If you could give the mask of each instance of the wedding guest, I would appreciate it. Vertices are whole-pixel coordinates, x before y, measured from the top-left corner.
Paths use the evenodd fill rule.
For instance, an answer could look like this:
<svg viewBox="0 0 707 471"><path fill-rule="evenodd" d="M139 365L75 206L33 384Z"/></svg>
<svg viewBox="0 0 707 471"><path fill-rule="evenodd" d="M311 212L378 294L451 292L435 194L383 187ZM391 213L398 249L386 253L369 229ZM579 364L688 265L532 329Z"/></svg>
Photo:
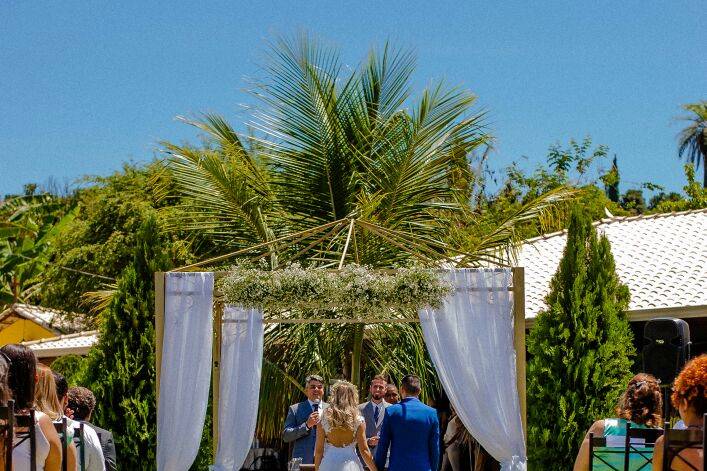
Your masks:
<svg viewBox="0 0 707 471"><path fill-rule="evenodd" d="M320 411L326 404L321 402L324 392L324 381L322 377L317 375L308 375L305 381L305 394L307 399L289 407L282 436L285 443L293 443L292 458L301 458L303 464L313 464L317 430L316 426L320 419Z"/></svg>
<svg viewBox="0 0 707 471"><path fill-rule="evenodd" d="M626 436L626 423L631 422L631 428L660 428L662 424L662 399L658 381L651 374L639 373L630 380L625 391L622 395L616 409L617 417L598 420L591 426L579 450L574 467L574 471L584 471L588 468L589 458L589 432L593 433L595 437L620 436ZM616 459L619 466L623 466L624 456L620 454L613 454L609 459Z"/></svg>
<svg viewBox="0 0 707 471"><path fill-rule="evenodd" d="M686 428L703 429L703 416L707 411L707 353L693 359L687 363L674 382L671 398L673 406L677 409ZM681 451L679 457L674 457L667 468L678 471L687 470L701 469L704 450L692 448ZM656 441L653 462L653 469L663 469L664 462L663 447L663 436Z"/></svg>
<svg viewBox="0 0 707 471"><path fill-rule="evenodd" d="M61 423L64 415L64 409L58 398L56 391L56 385L51 369L42 363L38 363L36 368L37 374L37 383L35 389L35 408L50 417L54 423ZM74 428L67 425L67 433L65 439L67 443L67 469L77 469L77 451L73 440Z"/></svg>
<svg viewBox="0 0 707 471"><path fill-rule="evenodd" d="M73 412L73 419L79 422L83 423L93 429L98 436L104 462L105 469L108 471L117 471L117 456L112 432L99 427L91 422L92 414L96 404L96 399L92 391L84 387L70 387L67 393L67 408Z"/></svg>
<svg viewBox="0 0 707 471"><path fill-rule="evenodd" d="M386 385L386 391L384 397L385 401L389 404L397 404L400 400L400 396L397 388L394 384L390 383Z"/></svg>
<svg viewBox="0 0 707 471"><path fill-rule="evenodd" d="M373 377L369 386L369 401L363 403L358 406L361 414L365 421L367 443L371 453L375 453L375 448L378 442L380 429L383 419L385 410L390 404L384 399L387 383L387 381L383 375L377 375Z"/></svg>
<svg viewBox="0 0 707 471"><path fill-rule="evenodd" d="M15 409L17 413L27 413L34 407L35 393L35 382L37 371L37 361L34 353L26 346L14 344L9 344L0 348L0 352L9 365L8 385L15 403ZM49 416L40 411L35 411L36 425L35 430L37 470L42 471L59 471L61 467L62 456L60 439ZM12 454L14 471L24 471L30 469L30 444L28 439L16 441Z"/></svg>
<svg viewBox="0 0 707 471"><path fill-rule="evenodd" d="M7 382L9 371L9 366L4 357L0 354L0 405L7 406L7 401L11 399L10 391ZM0 469L5 469L5 457L6 449L4 440L0 440Z"/></svg>
<svg viewBox="0 0 707 471"><path fill-rule="evenodd" d="M445 452L443 456L442 471L496 471L500 470L500 463L493 459L488 453L468 431L457 414L453 410L453 415L448 424L443 439L445 447Z"/></svg>
<svg viewBox="0 0 707 471"><path fill-rule="evenodd" d="M89 424L84 424L84 441L83 446L85 446L84 459L84 471L105 471L105 466L103 452L99 438L95 430ZM68 384L64 376L58 373L52 371L56 387L57 396L61 405L62 411L66 410L68 403ZM69 428L74 431L80 427L80 422L64 415L62 416L67 418Z"/></svg>

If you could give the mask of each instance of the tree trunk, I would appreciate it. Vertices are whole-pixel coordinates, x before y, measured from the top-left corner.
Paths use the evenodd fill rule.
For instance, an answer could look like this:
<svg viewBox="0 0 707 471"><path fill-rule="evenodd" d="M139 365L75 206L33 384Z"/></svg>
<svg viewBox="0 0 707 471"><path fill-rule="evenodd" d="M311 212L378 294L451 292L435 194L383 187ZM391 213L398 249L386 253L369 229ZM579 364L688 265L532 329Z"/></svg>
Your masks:
<svg viewBox="0 0 707 471"><path fill-rule="evenodd" d="M363 344L363 337L365 325L363 324L356 324L355 327L353 339L353 345L351 361L351 383L357 386L360 386L362 350Z"/></svg>

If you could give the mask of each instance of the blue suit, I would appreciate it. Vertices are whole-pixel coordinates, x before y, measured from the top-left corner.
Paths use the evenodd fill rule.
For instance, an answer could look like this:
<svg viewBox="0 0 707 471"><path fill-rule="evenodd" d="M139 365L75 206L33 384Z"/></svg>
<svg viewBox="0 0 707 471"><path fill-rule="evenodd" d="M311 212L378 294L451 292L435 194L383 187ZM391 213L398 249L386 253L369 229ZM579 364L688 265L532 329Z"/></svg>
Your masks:
<svg viewBox="0 0 707 471"><path fill-rule="evenodd" d="M381 429L379 441L375 453L375 461L379 471L384 469L389 448L390 448L389 471L437 471L439 463L439 443L440 439L439 422L436 410L424 404L414 397L407 397L397 404L392 405L385 409L384 419Z"/></svg>
<svg viewBox="0 0 707 471"><path fill-rule="evenodd" d="M306 464L310 464L314 463L314 451L316 440L316 426L311 429L307 429L306 422L313 410L307 399L301 402L290 406L288 412L282 437L286 443L294 442L292 458L302 458L302 463ZM322 401L319 406L319 412L326 404Z"/></svg>

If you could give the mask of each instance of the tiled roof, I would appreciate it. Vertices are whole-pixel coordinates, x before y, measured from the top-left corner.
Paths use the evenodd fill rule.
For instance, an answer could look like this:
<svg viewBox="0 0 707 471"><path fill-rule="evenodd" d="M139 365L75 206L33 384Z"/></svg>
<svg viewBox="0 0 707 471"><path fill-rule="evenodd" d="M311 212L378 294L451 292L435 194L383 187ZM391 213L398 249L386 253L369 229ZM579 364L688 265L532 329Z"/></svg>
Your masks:
<svg viewBox="0 0 707 471"><path fill-rule="evenodd" d="M80 330L80 326L75 322L71 322L66 319L65 312L54 309L39 306L17 303L12 305L0 315L0 323L5 324L12 314L13 314L32 321L58 334L75 332Z"/></svg>
<svg viewBox="0 0 707 471"><path fill-rule="evenodd" d="M631 294L629 311L654 310L668 308L693 308L697 306L707 306L707 209L683 212L631 217L614 217L594 223L597 230L608 237L620 279L628 286ZM566 231L527 240L520 249L517 265L525 267L526 295L526 318L534 318L545 306L544 299L549 289L549 282L556 271L566 243Z"/></svg>
<svg viewBox="0 0 707 471"><path fill-rule="evenodd" d="M38 358L51 357L56 357L69 354L83 355L87 354L89 349L98 341L98 331L86 331L52 338L23 342L22 344L27 346L34 351Z"/></svg>

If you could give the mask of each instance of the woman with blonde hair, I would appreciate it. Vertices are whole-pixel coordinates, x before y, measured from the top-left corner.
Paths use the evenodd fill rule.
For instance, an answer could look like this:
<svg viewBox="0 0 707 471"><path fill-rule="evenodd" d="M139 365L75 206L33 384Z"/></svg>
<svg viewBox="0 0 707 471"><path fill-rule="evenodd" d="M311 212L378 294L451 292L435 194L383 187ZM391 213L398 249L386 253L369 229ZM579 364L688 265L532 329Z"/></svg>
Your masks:
<svg viewBox="0 0 707 471"><path fill-rule="evenodd" d="M365 422L358 409L359 399L357 388L349 382L342 381L335 384L331 389L331 393L327 404L322 413L320 422L317 426L317 433L315 451L315 471L362 471L363 468L356 452L356 444L362 457L370 471L378 471L367 443L365 431Z"/></svg>
<svg viewBox="0 0 707 471"><path fill-rule="evenodd" d="M64 416L64 412L60 401L56 392L56 385L52 370L44 364L38 363L36 368L37 378L37 383L35 389L35 408L48 416L55 423L61 423ZM67 419L67 436L63 438L67 441L67 469L72 470L77 469L77 452L76 447L73 442L73 421Z"/></svg>

